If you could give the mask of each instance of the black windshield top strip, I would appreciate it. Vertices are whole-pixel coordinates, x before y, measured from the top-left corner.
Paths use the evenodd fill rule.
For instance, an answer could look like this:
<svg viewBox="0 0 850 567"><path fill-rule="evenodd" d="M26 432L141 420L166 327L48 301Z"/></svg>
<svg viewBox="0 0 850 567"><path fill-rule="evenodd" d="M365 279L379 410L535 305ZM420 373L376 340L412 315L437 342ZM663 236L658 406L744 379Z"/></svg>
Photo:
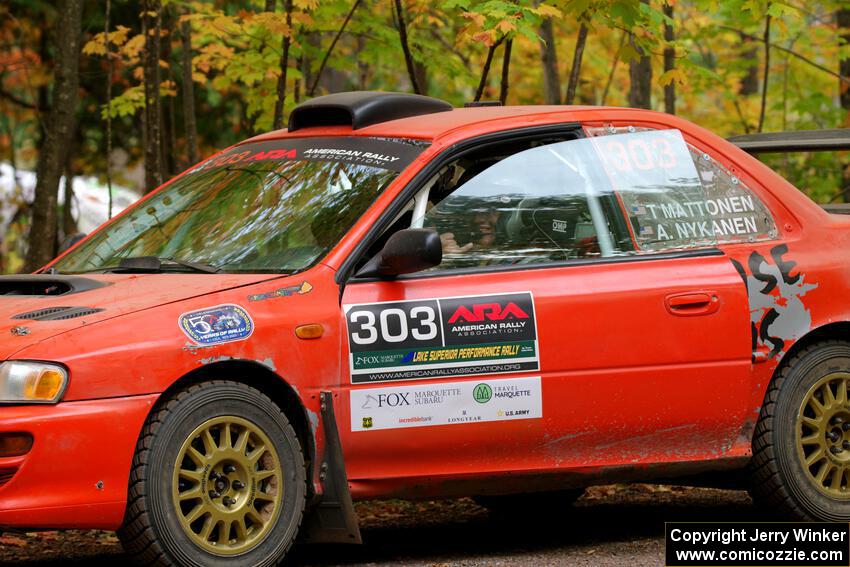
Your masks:
<svg viewBox="0 0 850 567"><path fill-rule="evenodd" d="M219 167L237 167L259 161L277 161L288 160L338 162L375 167L401 173L428 146L403 143L394 140L354 136L344 137L329 137L284 138L254 142L236 146L200 164L189 172L189 175Z"/></svg>

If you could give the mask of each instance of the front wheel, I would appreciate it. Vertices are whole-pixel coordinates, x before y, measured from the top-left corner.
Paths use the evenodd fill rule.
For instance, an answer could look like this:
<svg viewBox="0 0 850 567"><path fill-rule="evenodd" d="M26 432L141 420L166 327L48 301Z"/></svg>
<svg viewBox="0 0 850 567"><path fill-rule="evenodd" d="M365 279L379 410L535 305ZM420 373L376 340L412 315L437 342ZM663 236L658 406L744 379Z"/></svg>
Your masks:
<svg viewBox="0 0 850 567"><path fill-rule="evenodd" d="M282 559L295 539L305 505L306 477L303 455L296 434L284 414L266 395L242 383L218 380L191 386L174 394L148 418L137 446L131 474L126 515L119 536L126 550L139 563L149 565L211 566L228 565L274 565Z"/></svg>
<svg viewBox="0 0 850 567"><path fill-rule="evenodd" d="M754 434L750 492L755 502L766 506L790 518L801 520L850 521L850 391L850 344L842 341L826 341L805 348L785 363L769 387Z"/></svg>

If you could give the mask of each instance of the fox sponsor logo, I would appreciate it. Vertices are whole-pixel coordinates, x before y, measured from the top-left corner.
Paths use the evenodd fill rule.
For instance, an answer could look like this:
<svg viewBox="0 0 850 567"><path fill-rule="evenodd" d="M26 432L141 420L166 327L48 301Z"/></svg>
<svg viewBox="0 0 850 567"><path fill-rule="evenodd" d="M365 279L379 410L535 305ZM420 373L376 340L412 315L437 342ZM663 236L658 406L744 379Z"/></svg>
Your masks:
<svg viewBox="0 0 850 567"><path fill-rule="evenodd" d="M473 304L470 308L464 305L458 307L448 321L451 324L481 322L486 320L493 321L499 321L507 319L528 319L529 315L513 302L509 302L504 306L498 303L489 303Z"/></svg>
<svg viewBox="0 0 850 567"><path fill-rule="evenodd" d="M365 403L362 405L362 409L368 409L386 407L410 406L409 396L409 392L402 392L400 393L381 393L376 396L370 395L372 394L367 395Z"/></svg>

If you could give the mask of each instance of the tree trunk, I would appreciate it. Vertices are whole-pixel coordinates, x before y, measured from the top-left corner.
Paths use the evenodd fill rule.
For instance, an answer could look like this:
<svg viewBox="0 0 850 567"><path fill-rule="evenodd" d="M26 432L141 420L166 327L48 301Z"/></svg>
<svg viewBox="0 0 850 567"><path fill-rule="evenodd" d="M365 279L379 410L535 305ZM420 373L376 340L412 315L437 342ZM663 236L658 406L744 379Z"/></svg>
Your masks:
<svg viewBox="0 0 850 567"><path fill-rule="evenodd" d="M839 81L840 103L841 107L844 112L842 123L843 127L850 127L850 85L843 81ZM842 8L836 12L836 21L841 36L846 42L850 42L850 8ZM842 163L842 184L841 193L844 197L845 202L850 201L850 167L850 163ZM839 73L841 76L850 77L850 57L839 60Z"/></svg>
<svg viewBox="0 0 850 567"><path fill-rule="evenodd" d="M674 30L672 24L665 21L664 30L664 39L668 44L665 48L663 53L664 63L664 72L672 71L675 67L675 51L673 47L669 45L675 38ZM671 114L675 114L676 99L675 84L671 80L664 88L664 96L665 112ZM674 7L666 1L663 6L664 15L672 20L674 15Z"/></svg>
<svg viewBox="0 0 850 567"><path fill-rule="evenodd" d="M836 12L836 20L841 37L846 43L850 43L850 8L842 8ZM844 127L850 127L850 85L843 81L839 81L840 95L840 104L845 113L843 120ZM850 77L850 56L839 61L839 73L841 76Z"/></svg>
<svg viewBox="0 0 850 567"><path fill-rule="evenodd" d="M307 79L304 73L304 69L306 65L306 56L304 52L304 47L302 44L302 52L299 58L298 57L297 68L302 72L301 76L296 78L293 88L294 103L298 104L303 100L303 89Z"/></svg>
<svg viewBox="0 0 850 567"><path fill-rule="evenodd" d="M643 50L635 45L633 36L630 36L630 42L637 52L641 55L637 61L630 61L629 68L630 84L629 99L629 106L636 108L640 108L651 109L651 88L652 74L651 61L649 57L643 53Z"/></svg>
<svg viewBox="0 0 850 567"><path fill-rule="evenodd" d="M198 152L197 129L194 89L194 84L192 76L193 67L192 61L191 24L188 20L181 23L183 48L182 59L182 85L184 124L188 162L190 166L196 164L199 158Z"/></svg>
<svg viewBox="0 0 850 567"><path fill-rule="evenodd" d="M604 106L605 105L616 70L619 63L621 54L626 41L629 36L628 32L622 31L619 44L614 56L609 72L599 103L599 105Z"/></svg>
<svg viewBox="0 0 850 567"><path fill-rule="evenodd" d="M482 74L476 92L474 99L475 102L480 101L487 83L487 80L495 51L505 38L504 36L489 47L487 56L482 70Z"/></svg>
<svg viewBox="0 0 850 567"><path fill-rule="evenodd" d="M357 90L366 91L370 74L370 66L368 62L364 60L359 55L366 47L366 38L359 34L356 38L357 68Z"/></svg>
<svg viewBox="0 0 850 567"><path fill-rule="evenodd" d="M648 54L641 48L636 45L634 35L630 34L629 39L630 42L640 56L636 61L630 61L629 72L630 80L629 103L630 107L651 109L651 93L652 73L651 60ZM649 0L639 0L644 4L649 4Z"/></svg>
<svg viewBox="0 0 850 567"><path fill-rule="evenodd" d="M185 169L189 165L179 156L177 148L177 128L175 102L175 96L169 96L167 100L168 110L166 123L168 144L166 155L169 166L168 175L169 178ZM174 76L169 72L170 78Z"/></svg>
<svg viewBox="0 0 850 567"><path fill-rule="evenodd" d="M398 30L402 49L410 81L413 89L416 94L424 94L419 83L414 62L408 40L405 18L401 0L395 0L394 4L396 13Z"/></svg>
<svg viewBox="0 0 850 567"><path fill-rule="evenodd" d="M109 39L111 0L106 0L105 7L105 16L104 31L106 39L105 43L107 66L107 87L106 106L107 110L106 125L106 154L105 173L108 196L108 219L112 219L113 205L113 197L111 168L112 146L112 117L111 112L113 69L113 65Z"/></svg>
<svg viewBox="0 0 850 567"><path fill-rule="evenodd" d="M576 91L578 85L583 55L584 50L588 33L588 29L584 22L581 22L574 52L572 66L565 98L565 104L570 105L574 103Z"/></svg>
<svg viewBox="0 0 850 567"><path fill-rule="evenodd" d="M266 0L265 2L264 11L267 12L274 12L276 8L276 6L277 0Z"/></svg>
<svg viewBox="0 0 850 567"><path fill-rule="evenodd" d="M161 0L144 0L143 6L142 27L145 38L143 62L144 68L144 92L145 96L144 131L145 193L149 192L162 184L164 177L162 158L162 142L160 126L162 119L160 99L160 87L161 81L159 64L161 40L160 34L161 28Z"/></svg>
<svg viewBox="0 0 850 567"><path fill-rule="evenodd" d="M321 62L308 92L308 96L313 96L320 80L324 69L331 54L334 48L341 36L344 32L349 22L357 8L360 4L362 0L355 0L355 1L325 54Z"/></svg>
<svg viewBox="0 0 850 567"><path fill-rule="evenodd" d="M79 59L81 43L81 17L83 0L64 0L58 4L59 17L56 47L55 81L52 96L52 106L46 126L45 140L39 153L32 222L29 238L30 244L25 264L27 271L35 271L54 257L57 231L57 197L60 179L68 150L68 144L72 142L79 78Z"/></svg>
<svg viewBox="0 0 850 567"><path fill-rule="evenodd" d="M163 172L163 180L168 179L178 171L178 165L176 151L176 130L174 111L174 97L169 96L164 99L160 96L161 136L161 161ZM167 80L173 80L173 66L171 60L172 55L170 38L161 43L160 58L168 63L167 74ZM170 10L166 8L163 12L166 19L164 28L167 30L173 29L174 25L171 19Z"/></svg>
<svg viewBox="0 0 850 567"><path fill-rule="evenodd" d="M417 80L417 84L420 88L420 94L427 95L429 90L429 85L428 70L426 65L418 61L414 60L414 71Z"/></svg>
<svg viewBox="0 0 850 567"><path fill-rule="evenodd" d="M37 149L41 148L45 141L48 127L45 123L44 112L49 112L48 99L49 101L49 92L47 83L43 82L37 89L36 113L38 118L40 135L36 142ZM51 62L47 29L46 17L40 34L39 45L39 57L42 65L49 66Z"/></svg>
<svg viewBox="0 0 850 567"><path fill-rule="evenodd" d="M512 45L512 39L508 39L505 43L501 76L500 97L500 103L504 106L507 100L509 88L509 73Z"/></svg>
<svg viewBox="0 0 850 567"><path fill-rule="evenodd" d="M540 29L541 41L540 46L544 85L545 97L545 103L555 105L560 104L560 81L556 47L552 19L547 17L542 23Z"/></svg>
<svg viewBox="0 0 850 567"><path fill-rule="evenodd" d="M73 182L74 177L72 164L73 152L69 149L66 156L64 191L63 195L62 234L64 240L78 231L75 220L73 216L72 204L74 199Z"/></svg>
<svg viewBox="0 0 850 567"><path fill-rule="evenodd" d="M277 83L277 96L274 109L273 129L277 130L283 128L283 119L286 94L286 86L289 55L292 33L292 24L291 20L292 8L292 0L285 0L285 8L287 31L282 40L282 52L279 64L280 72Z"/></svg>
<svg viewBox="0 0 850 567"><path fill-rule="evenodd" d="M741 58L748 63L747 73L741 80L738 93L743 96L747 96L757 94L759 90L758 53L758 48L750 37L741 35L742 47Z"/></svg>
<svg viewBox="0 0 850 567"><path fill-rule="evenodd" d="M765 51L761 104L760 113L757 132L762 132L766 113L767 94L769 77L770 53L770 32L771 16L768 14L765 21L764 42L764 47Z"/></svg>

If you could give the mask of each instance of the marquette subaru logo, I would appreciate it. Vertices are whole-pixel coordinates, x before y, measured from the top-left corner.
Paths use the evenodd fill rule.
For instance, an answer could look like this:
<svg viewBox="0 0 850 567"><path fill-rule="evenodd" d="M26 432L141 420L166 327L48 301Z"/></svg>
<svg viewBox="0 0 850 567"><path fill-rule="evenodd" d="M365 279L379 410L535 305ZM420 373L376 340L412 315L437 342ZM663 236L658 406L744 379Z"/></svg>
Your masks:
<svg viewBox="0 0 850 567"><path fill-rule="evenodd" d="M526 319L530 316L513 302L509 302L504 307L498 303L492 303L472 304L471 309L463 305L459 306L448 321L451 325L458 322L479 322L487 320L494 321L499 321L510 318L517 319Z"/></svg>
<svg viewBox="0 0 850 567"><path fill-rule="evenodd" d="M362 427L365 429L372 428L373 426L373 418L371 417L363 417L362 420Z"/></svg>
<svg viewBox="0 0 850 567"><path fill-rule="evenodd" d="M473 397L477 403L485 403L489 401L492 397L492 390L490 386L485 383L481 383L476 386L473 391Z"/></svg>

